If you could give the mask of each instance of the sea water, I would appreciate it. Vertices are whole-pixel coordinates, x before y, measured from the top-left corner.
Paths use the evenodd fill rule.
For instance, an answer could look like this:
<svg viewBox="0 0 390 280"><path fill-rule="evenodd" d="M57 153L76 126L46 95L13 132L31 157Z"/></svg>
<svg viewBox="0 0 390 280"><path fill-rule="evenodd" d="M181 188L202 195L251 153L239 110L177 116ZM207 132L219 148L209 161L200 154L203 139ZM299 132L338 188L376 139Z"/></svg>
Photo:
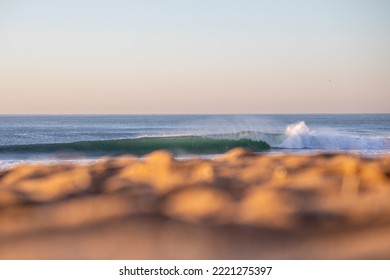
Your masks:
<svg viewBox="0 0 390 280"><path fill-rule="evenodd" d="M363 114L321 115L38 115L0 115L0 169L19 163L26 162L90 161L98 159L102 156L108 156L126 154L144 155L155 150L163 149L170 150L175 157L198 156L212 157L235 147L244 147L259 153L301 153L340 152L355 153L369 157L390 155L390 114Z"/></svg>

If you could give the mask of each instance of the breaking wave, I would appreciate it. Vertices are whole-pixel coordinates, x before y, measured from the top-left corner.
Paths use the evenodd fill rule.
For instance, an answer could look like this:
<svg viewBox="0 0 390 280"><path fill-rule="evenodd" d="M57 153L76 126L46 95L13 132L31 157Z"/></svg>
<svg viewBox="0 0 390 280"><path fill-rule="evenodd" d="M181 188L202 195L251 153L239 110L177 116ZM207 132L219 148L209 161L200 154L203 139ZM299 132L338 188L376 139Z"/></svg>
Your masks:
<svg viewBox="0 0 390 280"><path fill-rule="evenodd" d="M67 143L56 143L0 146L0 154L12 153L15 154L48 154L67 155L71 154L94 155L117 155L127 153L137 155L144 155L157 150L164 149L169 151L176 155L195 154L203 155L206 154L220 154L234 148L241 147L257 152L266 151L270 149L303 149L345 151L351 150L356 151L390 151L390 138L381 136L376 137L372 136L344 134L343 133L326 130L313 130L308 127L304 121L299 122L288 125L283 133L271 133L255 131L241 131L233 133L229 133L202 135L146 137L127 139L83 141Z"/></svg>
<svg viewBox="0 0 390 280"><path fill-rule="evenodd" d="M175 154L214 154L223 153L233 148L240 147L250 149L254 151L263 151L271 148L266 142L249 139L216 139L198 136L178 136L176 137L146 137L131 139L103 140L104 141L86 141L67 143L39 144L22 145L4 146L0 147L0 152L7 153L62 153L66 154L71 153L91 154L92 153L100 155L104 154L113 155L128 153L136 155L144 155L153 151L163 149L167 150Z"/></svg>
<svg viewBox="0 0 390 280"><path fill-rule="evenodd" d="M348 135L334 132L323 132L309 129L305 122L301 121L287 126L285 132L285 139L280 143L274 143L271 146L282 148L295 149L308 149L331 150L385 150L390 149L390 139L385 137L363 136Z"/></svg>

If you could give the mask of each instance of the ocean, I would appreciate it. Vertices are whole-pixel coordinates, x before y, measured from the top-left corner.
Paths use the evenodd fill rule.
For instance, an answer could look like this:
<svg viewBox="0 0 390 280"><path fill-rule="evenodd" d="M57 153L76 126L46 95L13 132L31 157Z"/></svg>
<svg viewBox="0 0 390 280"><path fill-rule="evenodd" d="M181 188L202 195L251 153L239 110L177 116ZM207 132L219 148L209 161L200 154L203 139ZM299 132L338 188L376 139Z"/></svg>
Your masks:
<svg viewBox="0 0 390 280"><path fill-rule="evenodd" d="M96 160L103 156L111 156L127 154L142 156L155 150L168 149L176 158L184 158L190 156L213 157L236 147L244 147L259 153L299 153L342 152L353 153L368 157L390 155L390 114L300 115L293 115L30 115L0 115L0 168L6 168L19 163L50 162L68 161L87 162Z"/></svg>

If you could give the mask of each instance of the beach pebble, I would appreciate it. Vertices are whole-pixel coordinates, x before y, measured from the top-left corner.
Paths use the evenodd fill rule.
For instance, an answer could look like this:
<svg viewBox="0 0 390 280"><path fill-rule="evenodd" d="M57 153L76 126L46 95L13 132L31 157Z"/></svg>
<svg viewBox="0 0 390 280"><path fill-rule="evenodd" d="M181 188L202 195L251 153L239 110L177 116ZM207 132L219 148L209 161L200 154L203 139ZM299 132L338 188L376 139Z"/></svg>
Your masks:
<svg viewBox="0 0 390 280"><path fill-rule="evenodd" d="M231 202L227 195L215 189L200 187L198 188L193 188L178 192L170 196L164 206L163 211L168 215L181 220L185 220L191 222L199 222L203 220L216 220L228 215L226 213L231 205Z"/></svg>
<svg viewBox="0 0 390 280"><path fill-rule="evenodd" d="M247 192L239 206L236 218L239 223L258 225L273 228L273 227L280 228L292 226L294 222L293 215L295 210L293 205L286 199L282 193L279 193L274 190L261 188L250 188Z"/></svg>
<svg viewBox="0 0 390 280"><path fill-rule="evenodd" d="M34 175L40 175L38 176L30 176L26 179L22 180L16 180L11 183L5 178L7 184L7 188L11 189L23 196L25 200L39 202L56 200L72 194L86 190L90 187L91 179L88 169L85 167L79 167L69 170L52 174L47 173L47 175L42 177L40 173Z"/></svg>

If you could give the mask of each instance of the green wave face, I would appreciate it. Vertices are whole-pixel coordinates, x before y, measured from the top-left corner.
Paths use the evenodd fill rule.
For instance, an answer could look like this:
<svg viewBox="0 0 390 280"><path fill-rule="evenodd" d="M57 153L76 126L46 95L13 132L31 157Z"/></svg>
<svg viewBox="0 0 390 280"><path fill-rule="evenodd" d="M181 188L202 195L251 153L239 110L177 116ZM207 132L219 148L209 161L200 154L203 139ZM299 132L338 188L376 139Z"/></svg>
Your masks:
<svg viewBox="0 0 390 280"><path fill-rule="evenodd" d="M106 141L88 141L68 143L43 144L21 145L6 146L0 147L0 152L23 153L52 153L59 152L70 153L74 152L79 153L92 153L114 155L128 153L140 156L161 149L167 150L177 155L184 154L216 154L223 153L231 149L239 147L245 148L254 151L263 151L271 148L266 142L247 139L228 140L224 139L213 139L205 137L193 136L182 136L180 137L148 137L133 139L105 140Z"/></svg>

